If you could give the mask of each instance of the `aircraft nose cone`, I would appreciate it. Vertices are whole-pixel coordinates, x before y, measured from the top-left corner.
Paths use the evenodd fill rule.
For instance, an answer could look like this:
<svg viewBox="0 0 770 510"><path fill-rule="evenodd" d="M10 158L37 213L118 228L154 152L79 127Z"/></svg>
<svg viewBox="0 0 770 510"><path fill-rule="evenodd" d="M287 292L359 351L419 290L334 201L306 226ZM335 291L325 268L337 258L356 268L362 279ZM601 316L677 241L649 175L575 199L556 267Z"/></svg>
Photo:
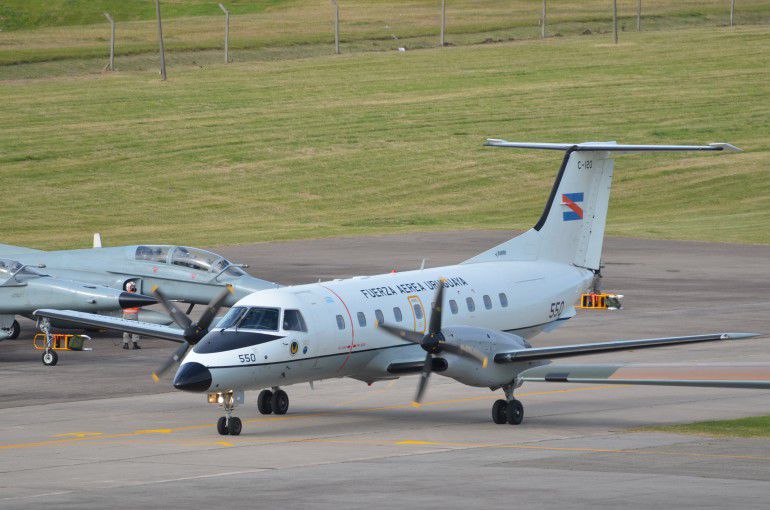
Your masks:
<svg viewBox="0 0 770 510"><path fill-rule="evenodd" d="M193 392L204 392L208 390L212 382L211 372L203 365L196 362L189 362L183 364L179 369L176 374L173 381L173 386L179 390Z"/></svg>
<svg viewBox="0 0 770 510"><path fill-rule="evenodd" d="M157 300L151 297L136 293L122 292L118 299L120 307L124 309L129 308L140 307L148 305L156 304Z"/></svg>

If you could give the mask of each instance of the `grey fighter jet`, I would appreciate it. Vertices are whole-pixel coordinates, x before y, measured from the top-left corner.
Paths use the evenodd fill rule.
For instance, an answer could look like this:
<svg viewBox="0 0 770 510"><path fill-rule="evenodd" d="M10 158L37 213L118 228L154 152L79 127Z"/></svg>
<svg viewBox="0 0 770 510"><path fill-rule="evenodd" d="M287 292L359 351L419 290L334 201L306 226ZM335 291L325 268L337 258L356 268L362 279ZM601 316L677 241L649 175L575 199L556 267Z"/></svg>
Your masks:
<svg viewBox="0 0 770 510"><path fill-rule="evenodd" d="M228 306L256 291L279 286L276 284L250 276L241 265L234 264L218 254L191 247L162 245L141 245L56 251L42 251L23 247L0 244L0 258L5 257L6 271L0 270L0 339L18 337L19 327L16 316L31 316L31 312L39 308L73 309L115 316L120 314L122 308L154 303L155 299L122 292L128 282L134 282L140 295L149 293L154 286L160 286L168 299L192 304L207 304L228 285L232 286L233 292L223 305ZM166 315L150 310L141 310L139 320L153 323L168 324L172 319Z"/></svg>

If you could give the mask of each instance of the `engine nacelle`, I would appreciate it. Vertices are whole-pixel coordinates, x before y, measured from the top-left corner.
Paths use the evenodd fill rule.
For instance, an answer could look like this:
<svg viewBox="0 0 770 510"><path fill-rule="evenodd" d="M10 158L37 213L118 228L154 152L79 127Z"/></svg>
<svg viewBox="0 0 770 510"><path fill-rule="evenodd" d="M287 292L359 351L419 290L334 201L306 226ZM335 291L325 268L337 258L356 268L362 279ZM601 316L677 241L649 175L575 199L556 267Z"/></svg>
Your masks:
<svg viewBox="0 0 770 510"><path fill-rule="evenodd" d="M469 386L496 388L508 384L515 382L516 376L522 371L530 368L549 363L545 361L535 361L516 363L496 364L493 357L498 353L532 348L530 344L522 337L512 334L485 328L464 326L449 326L441 330L448 341L472 347L488 357L488 362L486 367L474 360L459 356L446 352L441 352L438 356L446 359L448 366L441 374Z"/></svg>

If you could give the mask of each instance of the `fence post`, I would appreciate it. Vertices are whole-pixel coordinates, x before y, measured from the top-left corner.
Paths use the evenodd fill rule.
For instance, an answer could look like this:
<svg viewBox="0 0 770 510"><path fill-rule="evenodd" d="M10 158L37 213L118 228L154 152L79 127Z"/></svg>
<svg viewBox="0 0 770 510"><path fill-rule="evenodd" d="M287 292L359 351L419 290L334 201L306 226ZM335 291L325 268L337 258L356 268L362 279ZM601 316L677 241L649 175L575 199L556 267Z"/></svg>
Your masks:
<svg viewBox="0 0 770 510"><path fill-rule="evenodd" d="M339 32L339 6L337 0L330 0L334 6L335 10L335 54L340 54L340 48L339 43L340 45Z"/></svg>
<svg viewBox="0 0 770 510"><path fill-rule="evenodd" d="M218 3L219 7L225 14L225 37L224 41L225 47L224 45L225 53L225 63L230 63L229 56L229 28L230 12L224 7L222 3Z"/></svg>
<svg viewBox="0 0 770 510"><path fill-rule="evenodd" d="M734 25L734 16L735 0L731 0L730 11L730 27L733 27Z"/></svg>
<svg viewBox="0 0 770 510"><path fill-rule="evenodd" d="M115 23L113 19L108 12L104 12L103 14L109 22L111 26L111 31L110 54L110 59L108 69L111 71L115 71L114 59L115 39Z"/></svg>
<svg viewBox="0 0 770 510"><path fill-rule="evenodd" d="M542 0L542 7L541 28L541 38L545 38L546 36L546 19L547 9L546 0Z"/></svg>
<svg viewBox="0 0 770 510"><path fill-rule="evenodd" d="M617 8L617 0L613 0L613 35L614 43L617 44L618 42L618 31Z"/></svg>
<svg viewBox="0 0 770 510"><path fill-rule="evenodd" d="M164 46L162 31L162 26L160 6L159 0L155 0L156 8L156 14L158 26L158 31L160 51L161 63L161 72L162 80L164 81L167 79Z"/></svg>
<svg viewBox="0 0 770 510"><path fill-rule="evenodd" d="M636 27L637 31L641 31L641 20L642 4L642 0L637 0L637 14Z"/></svg>
<svg viewBox="0 0 770 510"><path fill-rule="evenodd" d="M446 15L445 4L446 0L441 0L441 23L440 40L440 44L443 48L445 45L445 37Z"/></svg>

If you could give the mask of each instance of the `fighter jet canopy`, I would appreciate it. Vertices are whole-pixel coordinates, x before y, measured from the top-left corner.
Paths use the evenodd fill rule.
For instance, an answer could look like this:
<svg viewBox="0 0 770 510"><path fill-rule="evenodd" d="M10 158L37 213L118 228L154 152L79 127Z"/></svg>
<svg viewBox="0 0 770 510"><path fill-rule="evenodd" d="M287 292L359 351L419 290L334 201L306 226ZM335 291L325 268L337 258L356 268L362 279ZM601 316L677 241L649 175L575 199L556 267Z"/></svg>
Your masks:
<svg viewBox="0 0 770 510"><path fill-rule="evenodd" d="M155 245L141 245L136 247L135 258L137 260L180 266L206 272L217 274L223 273L229 276L238 277L245 275L244 271L220 255L196 248L181 246Z"/></svg>
<svg viewBox="0 0 770 510"><path fill-rule="evenodd" d="M4 283L14 276L24 275L25 276L44 276L45 274L38 269L27 265L25 265L18 261L10 259L0 258L0 284Z"/></svg>

